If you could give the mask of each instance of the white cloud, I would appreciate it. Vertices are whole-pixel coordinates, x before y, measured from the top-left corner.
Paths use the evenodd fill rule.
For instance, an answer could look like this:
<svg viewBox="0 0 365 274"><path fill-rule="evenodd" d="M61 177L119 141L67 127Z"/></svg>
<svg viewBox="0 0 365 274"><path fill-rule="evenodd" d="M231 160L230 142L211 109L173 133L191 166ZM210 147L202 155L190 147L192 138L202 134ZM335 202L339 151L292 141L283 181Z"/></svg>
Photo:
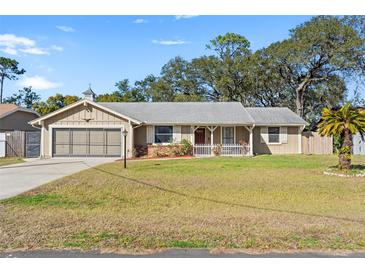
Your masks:
<svg viewBox="0 0 365 274"><path fill-rule="evenodd" d="M36 44L34 40L24 37L20 37L13 34L0 34L0 46L6 46L4 47L14 48L19 46L24 47L32 47Z"/></svg>
<svg viewBox="0 0 365 274"><path fill-rule="evenodd" d="M170 46L171 45L176 45L187 44L190 42L183 40L178 39L172 40L165 40L159 39L161 40L152 40L152 43L157 44Z"/></svg>
<svg viewBox="0 0 365 274"><path fill-rule="evenodd" d="M55 45L52 45L51 48L52 50L59 51L59 52L63 51L63 47Z"/></svg>
<svg viewBox="0 0 365 274"><path fill-rule="evenodd" d="M43 49L35 47L31 47L31 48L20 49L18 50L24 53L36 55L49 55L49 52L48 52Z"/></svg>
<svg viewBox="0 0 365 274"><path fill-rule="evenodd" d="M43 90L55 88L62 86L62 84L60 83L52 82L48 80L41 76L35 75L37 76L30 76L32 77L27 76L23 77L21 81L19 81L19 85L25 87L23 86L29 87L27 86L32 86L33 89L38 90Z"/></svg>
<svg viewBox="0 0 365 274"><path fill-rule="evenodd" d="M177 20L184 19L188 19L199 16L197 15L176 15L175 18Z"/></svg>
<svg viewBox="0 0 365 274"><path fill-rule="evenodd" d="M56 26L56 28L62 31L67 32L75 32L75 29L71 27L67 26Z"/></svg>
<svg viewBox="0 0 365 274"><path fill-rule="evenodd" d="M141 24L149 22L147 20L140 18L133 21L133 23L137 24Z"/></svg>
<svg viewBox="0 0 365 274"><path fill-rule="evenodd" d="M36 46L36 41L26 37L17 36L13 34L0 34L0 51L4 52L10 55L17 55L19 51L27 54L38 55L48 55L49 53L47 50L40 48Z"/></svg>
<svg viewBox="0 0 365 274"><path fill-rule="evenodd" d="M31 39L24 37L17 36L13 34L0 34L0 49L1 51L11 55L17 55L18 52L18 48L30 48L35 46L35 41Z"/></svg>
<svg viewBox="0 0 365 274"><path fill-rule="evenodd" d="M10 55L17 55L17 50L13 49L15 48L6 47L4 48L0 48L0 52L1 51Z"/></svg>

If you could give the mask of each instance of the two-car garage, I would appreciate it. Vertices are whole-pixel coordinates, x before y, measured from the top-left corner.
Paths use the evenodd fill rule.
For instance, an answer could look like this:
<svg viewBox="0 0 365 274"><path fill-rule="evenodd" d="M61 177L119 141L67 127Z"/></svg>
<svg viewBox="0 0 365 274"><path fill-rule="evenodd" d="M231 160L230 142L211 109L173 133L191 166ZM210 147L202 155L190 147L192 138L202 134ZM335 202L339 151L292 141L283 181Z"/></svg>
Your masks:
<svg viewBox="0 0 365 274"><path fill-rule="evenodd" d="M55 157L121 157L121 144L122 140L121 135L121 129L119 128L54 128L52 132L52 156Z"/></svg>
<svg viewBox="0 0 365 274"><path fill-rule="evenodd" d="M40 157L44 158L55 157L116 157L121 158L125 157L129 158L133 156L133 141L134 127L138 127L141 122L98 104L88 99L84 99L41 117L35 120L31 121L32 125L41 129L41 136ZM123 131L127 132L126 139L122 135Z"/></svg>

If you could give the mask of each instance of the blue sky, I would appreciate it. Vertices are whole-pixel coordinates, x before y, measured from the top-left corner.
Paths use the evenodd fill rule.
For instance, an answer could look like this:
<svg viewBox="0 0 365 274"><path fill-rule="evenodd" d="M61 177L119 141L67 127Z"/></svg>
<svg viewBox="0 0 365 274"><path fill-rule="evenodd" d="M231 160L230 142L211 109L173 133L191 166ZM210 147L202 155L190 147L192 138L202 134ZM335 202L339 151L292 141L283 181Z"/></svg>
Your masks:
<svg viewBox="0 0 365 274"><path fill-rule="evenodd" d="M186 17L164 16L0 16L0 55L16 59L28 71L20 80L11 82L7 81L5 85L5 97L10 95L25 85L33 84L35 90L41 94L43 99L57 92L79 95L91 84L93 89L97 94L114 90L114 83L128 77L132 82L143 78L150 73L158 74L162 66L170 59L178 55L188 59L210 53L205 48L206 43L218 35L228 32L234 32L245 36L250 42L253 50L261 48L275 41L285 39L288 35L290 29L310 18L305 16L208 16Z"/></svg>

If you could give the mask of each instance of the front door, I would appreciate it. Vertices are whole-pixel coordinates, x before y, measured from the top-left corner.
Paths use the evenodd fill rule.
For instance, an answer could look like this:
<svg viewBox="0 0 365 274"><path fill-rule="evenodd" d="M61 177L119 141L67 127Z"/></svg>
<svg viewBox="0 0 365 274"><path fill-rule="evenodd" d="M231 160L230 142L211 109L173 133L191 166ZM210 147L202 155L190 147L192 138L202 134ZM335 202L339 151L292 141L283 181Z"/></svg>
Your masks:
<svg viewBox="0 0 365 274"><path fill-rule="evenodd" d="M198 128L197 130L196 128L195 135L195 144L204 144L205 142L205 129L203 128Z"/></svg>

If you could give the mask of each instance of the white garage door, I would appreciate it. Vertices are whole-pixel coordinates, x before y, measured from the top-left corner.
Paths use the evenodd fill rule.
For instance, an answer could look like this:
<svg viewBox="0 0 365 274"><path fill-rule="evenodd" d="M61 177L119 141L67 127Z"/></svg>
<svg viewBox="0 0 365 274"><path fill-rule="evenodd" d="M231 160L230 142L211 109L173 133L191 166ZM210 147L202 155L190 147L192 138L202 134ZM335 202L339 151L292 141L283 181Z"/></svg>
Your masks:
<svg viewBox="0 0 365 274"><path fill-rule="evenodd" d="M121 157L121 130L119 129L77 128L58 128L53 130L52 143L53 149L52 149L54 157L88 157Z"/></svg>

